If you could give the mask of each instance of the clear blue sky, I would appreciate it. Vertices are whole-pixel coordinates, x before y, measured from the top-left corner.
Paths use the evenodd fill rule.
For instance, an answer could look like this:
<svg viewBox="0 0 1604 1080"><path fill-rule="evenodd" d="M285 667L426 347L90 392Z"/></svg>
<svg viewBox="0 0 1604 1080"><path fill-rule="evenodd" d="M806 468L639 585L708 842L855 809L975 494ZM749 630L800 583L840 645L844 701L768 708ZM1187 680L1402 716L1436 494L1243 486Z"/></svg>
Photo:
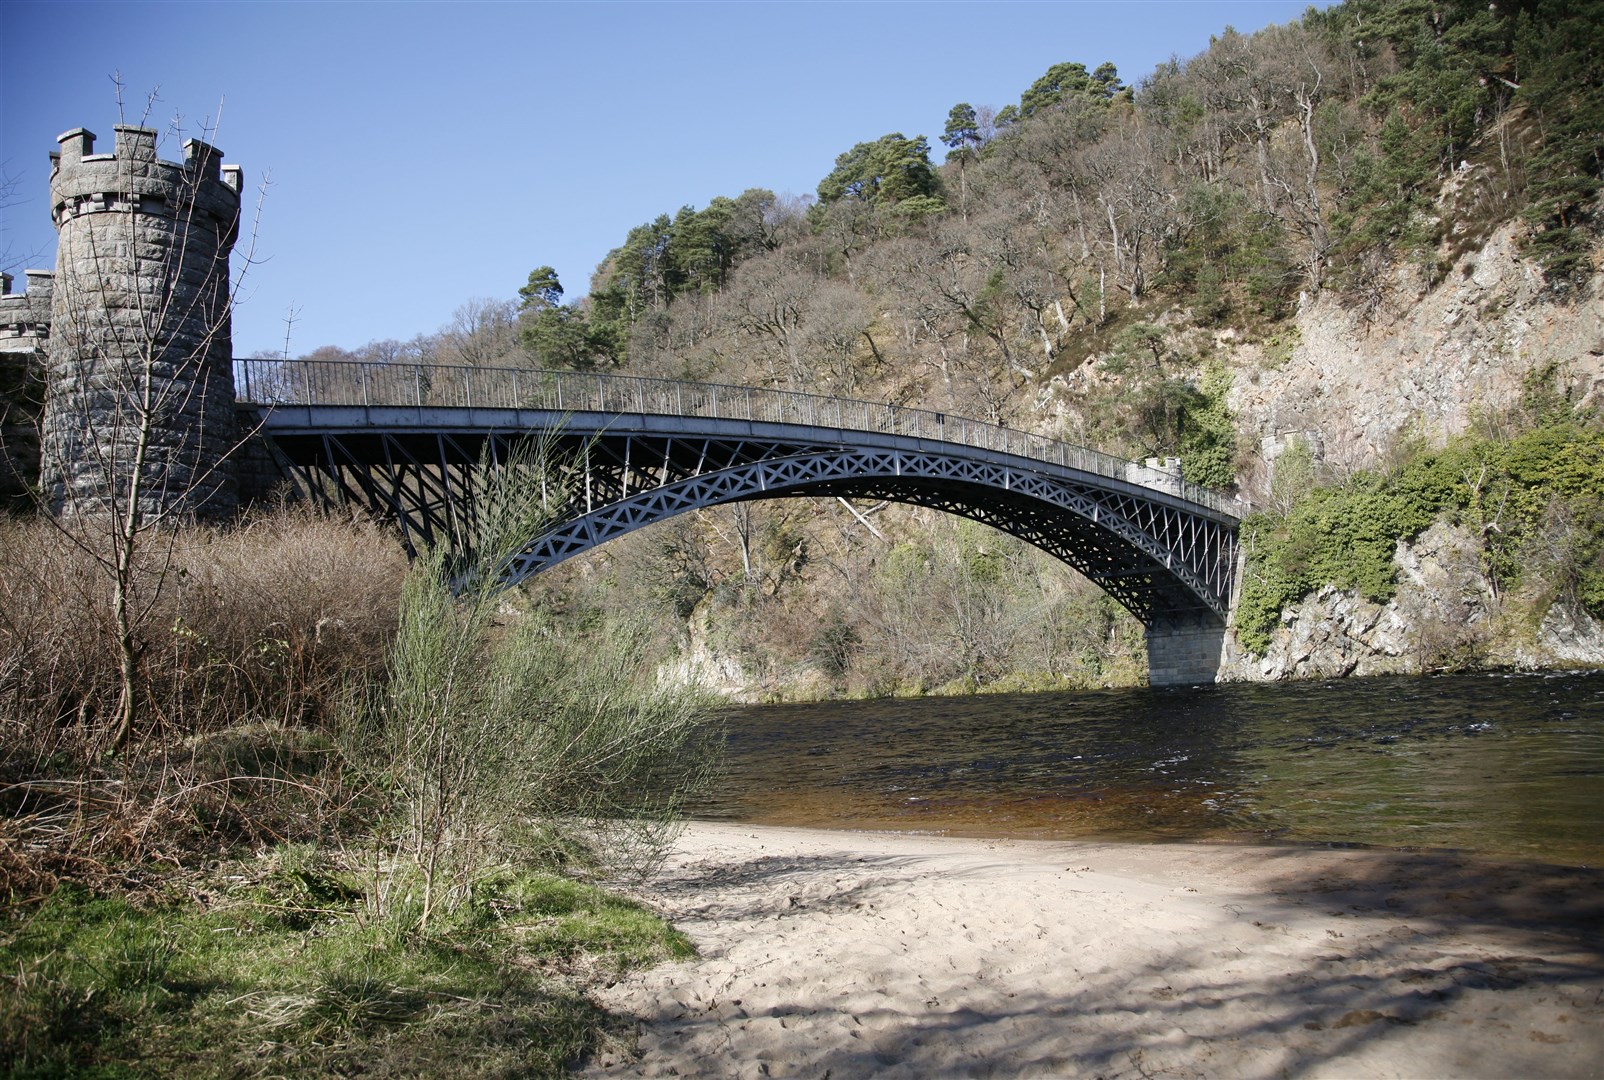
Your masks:
<svg viewBox="0 0 1604 1080"><path fill-rule="evenodd" d="M235 355L274 355L284 348L286 311L297 311L291 353L435 331L469 297L513 298L534 266L553 264L572 298L584 294L594 267L634 224L756 186L793 194L811 193L842 150L892 131L938 140L949 108L959 101L1003 107L1057 61L1112 62L1131 83L1171 56L1194 56L1227 24L1245 32L1300 17L1304 0L931 3L90 3L13 1L0 9L0 170L15 180L14 202L0 209L0 251L29 266L53 266L54 244L47 204L48 155L61 131L87 126L108 152L118 115L111 75L120 72L128 121L138 121L150 90L159 88L151 127L182 117L186 138L213 124L226 161L243 166L249 188L270 177L252 268L235 319ZM178 159L180 138L165 138L162 156Z"/></svg>

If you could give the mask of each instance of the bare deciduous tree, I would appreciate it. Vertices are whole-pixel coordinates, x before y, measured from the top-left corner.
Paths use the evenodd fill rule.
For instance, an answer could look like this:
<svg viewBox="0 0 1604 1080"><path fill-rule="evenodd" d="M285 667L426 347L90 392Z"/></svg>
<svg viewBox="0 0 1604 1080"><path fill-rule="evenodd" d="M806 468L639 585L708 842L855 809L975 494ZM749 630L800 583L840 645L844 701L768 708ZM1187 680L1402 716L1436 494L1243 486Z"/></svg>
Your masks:
<svg viewBox="0 0 1604 1080"><path fill-rule="evenodd" d="M517 305L510 300L475 298L464 302L454 311L451 323L442 336L446 354L439 359L443 362L453 362L479 367L515 364L521 355Z"/></svg>
<svg viewBox="0 0 1604 1080"><path fill-rule="evenodd" d="M242 176L238 168L221 169L219 152L205 140L187 139L181 166L158 158L158 132L147 127L118 124L116 153L91 158L94 136L82 129L64 134L51 185L60 245L52 308L50 382L43 424L44 464L40 495L63 537L93 558L110 586L120 688L109 744L114 751L125 746L140 716L141 635L170 567L174 529L183 522L229 515L237 504L237 488L228 464L241 439L236 423L232 377L231 318L235 294L253 259L248 241L238 276L230 277L230 256L239 233Z"/></svg>

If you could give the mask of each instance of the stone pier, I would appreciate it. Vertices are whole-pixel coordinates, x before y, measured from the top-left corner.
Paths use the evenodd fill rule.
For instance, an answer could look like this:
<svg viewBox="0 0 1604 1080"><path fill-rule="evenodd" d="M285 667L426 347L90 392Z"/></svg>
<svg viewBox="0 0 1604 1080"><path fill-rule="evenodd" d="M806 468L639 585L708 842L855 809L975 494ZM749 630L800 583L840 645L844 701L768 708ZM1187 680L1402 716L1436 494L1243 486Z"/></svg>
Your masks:
<svg viewBox="0 0 1604 1080"><path fill-rule="evenodd" d="M1184 624L1156 624L1148 628L1146 635L1149 669L1149 686L1165 686L1208 684L1216 682L1221 664L1226 630L1224 626L1191 622Z"/></svg>

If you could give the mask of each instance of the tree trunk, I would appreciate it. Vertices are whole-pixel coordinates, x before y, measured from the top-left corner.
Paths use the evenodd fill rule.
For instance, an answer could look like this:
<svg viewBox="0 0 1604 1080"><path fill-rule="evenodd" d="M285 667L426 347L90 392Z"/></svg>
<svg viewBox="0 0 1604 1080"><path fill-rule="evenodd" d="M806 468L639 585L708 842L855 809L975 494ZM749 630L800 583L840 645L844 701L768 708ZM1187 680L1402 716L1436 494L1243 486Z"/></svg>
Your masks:
<svg viewBox="0 0 1604 1080"><path fill-rule="evenodd" d="M1254 124L1256 157L1260 175L1265 207L1266 211L1273 211L1275 203L1268 152L1269 138L1259 97L1256 92L1250 96L1250 103L1254 112Z"/></svg>
<svg viewBox="0 0 1604 1080"><path fill-rule="evenodd" d="M154 375L152 362L148 357L142 365L139 405L136 414L137 432L128 485L126 505L120 518L114 518L113 615L118 644L119 702L117 727L112 742L112 753L121 752L130 737L137 715L137 645L130 596L135 573L138 542L144 527L141 510L144 467L148 459L154 412Z"/></svg>

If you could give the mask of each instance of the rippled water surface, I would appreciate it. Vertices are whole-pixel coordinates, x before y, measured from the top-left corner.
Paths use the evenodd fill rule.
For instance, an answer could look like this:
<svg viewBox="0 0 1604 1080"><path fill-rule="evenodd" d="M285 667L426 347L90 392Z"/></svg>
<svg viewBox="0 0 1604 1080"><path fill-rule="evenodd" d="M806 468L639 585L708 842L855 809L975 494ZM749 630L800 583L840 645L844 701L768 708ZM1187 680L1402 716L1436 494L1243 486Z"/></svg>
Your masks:
<svg viewBox="0 0 1604 1080"><path fill-rule="evenodd" d="M1365 679L1311 683L881 701L740 708L729 715L728 776L717 795L694 810L697 817L807 826L942 831L957 834L1052 838L1268 840L1441 848L1569 864L1604 865L1604 673Z"/></svg>

